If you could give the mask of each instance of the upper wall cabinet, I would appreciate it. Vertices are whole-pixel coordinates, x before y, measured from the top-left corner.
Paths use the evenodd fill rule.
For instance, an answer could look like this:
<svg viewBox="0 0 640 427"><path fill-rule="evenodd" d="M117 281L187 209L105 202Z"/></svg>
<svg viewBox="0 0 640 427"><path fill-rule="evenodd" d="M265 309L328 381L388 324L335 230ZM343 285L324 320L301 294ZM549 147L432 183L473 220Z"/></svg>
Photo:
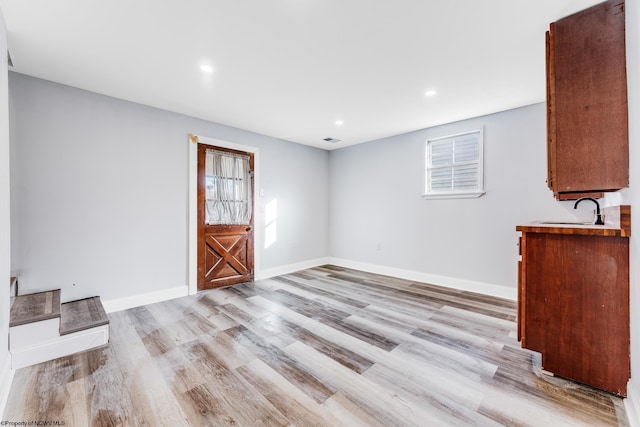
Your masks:
<svg viewBox="0 0 640 427"><path fill-rule="evenodd" d="M567 17L551 24L547 36L547 91L548 109L547 120L548 142L548 184L558 200L570 200L585 196L602 196L602 192L615 191L628 186L629 182L626 63L625 56L625 29L624 0L610 0Z"/></svg>

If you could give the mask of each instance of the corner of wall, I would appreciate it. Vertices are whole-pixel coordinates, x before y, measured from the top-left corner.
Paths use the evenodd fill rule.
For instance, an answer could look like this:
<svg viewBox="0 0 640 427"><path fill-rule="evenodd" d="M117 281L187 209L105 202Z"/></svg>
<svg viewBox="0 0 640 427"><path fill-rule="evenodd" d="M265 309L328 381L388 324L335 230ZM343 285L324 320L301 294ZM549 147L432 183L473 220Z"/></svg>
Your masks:
<svg viewBox="0 0 640 427"><path fill-rule="evenodd" d="M8 287L5 282L10 278L11 257L10 250L11 231L10 222L10 186L9 117L8 73L7 52L7 32L3 16L0 10L0 233L3 237L0 243L0 281L4 281L4 286L0 287L0 416L3 415L13 377L13 372L11 368L11 356L8 348L10 299Z"/></svg>
<svg viewBox="0 0 640 427"><path fill-rule="evenodd" d="M625 404L630 427L640 427L640 316L639 312L640 304L640 252L640 239L637 227L634 228L631 238L630 280L631 330L631 379L628 385L628 395ZM628 102L629 118L637 117L640 110L640 2L625 2L626 30ZM629 161L630 183L629 197L632 207L632 224L638 224L640 220L640 199L637 186L640 181L640 165L638 161L640 157L640 127L637 120L629 120Z"/></svg>
<svg viewBox="0 0 640 427"><path fill-rule="evenodd" d="M14 371L11 368L11 357L12 356L8 355L5 362L1 368L0 375L0 417L3 416L7 401L8 401L9 393L13 380Z"/></svg>
<svg viewBox="0 0 640 427"><path fill-rule="evenodd" d="M627 415L630 427L640 427L640 396L633 386L632 382L629 382L628 389L628 395L624 402Z"/></svg>

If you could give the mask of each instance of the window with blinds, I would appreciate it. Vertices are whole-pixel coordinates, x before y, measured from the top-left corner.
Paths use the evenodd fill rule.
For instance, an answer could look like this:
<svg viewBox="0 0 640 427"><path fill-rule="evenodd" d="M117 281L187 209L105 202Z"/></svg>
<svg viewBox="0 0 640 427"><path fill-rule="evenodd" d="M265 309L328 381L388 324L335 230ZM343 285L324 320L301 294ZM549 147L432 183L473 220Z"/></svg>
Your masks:
<svg viewBox="0 0 640 427"><path fill-rule="evenodd" d="M479 197L484 194L483 163L483 131L481 129L455 135L427 140L426 145L425 197L432 198Z"/></svg>

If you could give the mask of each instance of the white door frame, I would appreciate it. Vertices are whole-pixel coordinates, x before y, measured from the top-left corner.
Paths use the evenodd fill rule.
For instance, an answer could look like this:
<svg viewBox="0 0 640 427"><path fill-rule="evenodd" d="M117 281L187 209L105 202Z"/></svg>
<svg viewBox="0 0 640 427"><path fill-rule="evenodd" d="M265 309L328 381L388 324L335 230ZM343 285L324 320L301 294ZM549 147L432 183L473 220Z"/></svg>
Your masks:
<svg viewBox="0 0 640 427"><path fill-rule="evenodd" d="M198 169L197 160L198 144L203 144L252 153L254 156L254 189L253 194L254 230L254 277L258 276L258 272L260 264L259 256L261 252L257 249L262 247L263 236L261 224L263 219L259 213L258 204L259 190L259 150L258 148L202 136L191 134L189 138L189 201L188 224L188 273L189 295L198 293L197 284L197 253L198 237L197 232L198 228L197 219L197 175Z"/></svg>

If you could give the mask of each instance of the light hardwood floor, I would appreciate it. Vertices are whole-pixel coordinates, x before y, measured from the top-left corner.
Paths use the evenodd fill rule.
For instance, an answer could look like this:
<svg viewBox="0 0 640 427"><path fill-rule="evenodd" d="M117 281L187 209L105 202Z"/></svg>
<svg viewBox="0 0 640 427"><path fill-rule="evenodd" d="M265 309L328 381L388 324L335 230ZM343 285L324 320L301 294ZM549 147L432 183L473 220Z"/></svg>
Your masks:
<svg viewBox="0 0 640 427"><path fill-rule="evenodd" d="M3 421L60 420L67 426L288 426L558 426L628 426L622 399L566 380L541 375L539 355L520 348L515 336L516 303L490 297L324 265L296 273L110 314L111 342L104 347L19 370L15 376Z"/></svg>

